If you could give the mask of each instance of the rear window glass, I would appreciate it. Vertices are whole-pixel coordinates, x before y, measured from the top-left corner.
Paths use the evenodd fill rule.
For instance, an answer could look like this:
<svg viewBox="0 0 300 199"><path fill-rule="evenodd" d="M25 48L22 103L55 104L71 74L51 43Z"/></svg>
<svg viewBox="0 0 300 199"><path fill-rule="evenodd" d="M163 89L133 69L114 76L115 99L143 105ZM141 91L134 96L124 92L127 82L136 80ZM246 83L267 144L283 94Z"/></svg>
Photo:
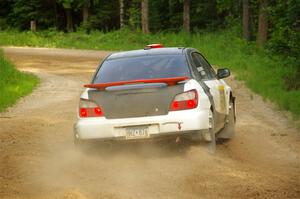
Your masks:
<svg viewBox="0 0 300 199"><path fill-rule="evenodd" d="M146 56L126 58L105 61L101 66L93 82L94 83L100 83L115 82L132 80L145 79L165 78L187 76L185 77L190 77L190 73L187 64L185 56L181 55L157 55L155 56Z"/></svg>

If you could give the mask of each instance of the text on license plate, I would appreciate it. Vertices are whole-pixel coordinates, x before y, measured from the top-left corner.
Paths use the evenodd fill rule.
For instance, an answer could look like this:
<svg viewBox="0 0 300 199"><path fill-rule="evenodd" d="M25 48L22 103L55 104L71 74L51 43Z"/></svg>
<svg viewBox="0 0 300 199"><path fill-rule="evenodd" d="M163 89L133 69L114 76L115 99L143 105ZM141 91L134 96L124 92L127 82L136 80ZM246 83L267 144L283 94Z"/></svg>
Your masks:
<svg viewBox="0 0 300 199"><path fill-rule="evenodd" d="M135 126L131 127L127 127L126 130L126 138L129 139L133 139L144 138L148 137L149 133L148 135L149 127L147 126Z"/></svg>

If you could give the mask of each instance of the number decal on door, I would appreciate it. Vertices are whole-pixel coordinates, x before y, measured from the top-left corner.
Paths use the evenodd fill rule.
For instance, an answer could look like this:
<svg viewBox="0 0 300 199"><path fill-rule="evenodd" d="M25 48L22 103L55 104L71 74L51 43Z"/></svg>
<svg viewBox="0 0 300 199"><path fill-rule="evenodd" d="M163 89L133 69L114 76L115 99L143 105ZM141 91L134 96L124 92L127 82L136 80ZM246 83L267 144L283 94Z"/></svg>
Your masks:
<svg viewBox="0 0 300 199"><path fill-rule="evenodd" d="M219 85L218 88L220 95L220 109L222 113L226 112L225 101L225 90L224 85Z"/></svg>

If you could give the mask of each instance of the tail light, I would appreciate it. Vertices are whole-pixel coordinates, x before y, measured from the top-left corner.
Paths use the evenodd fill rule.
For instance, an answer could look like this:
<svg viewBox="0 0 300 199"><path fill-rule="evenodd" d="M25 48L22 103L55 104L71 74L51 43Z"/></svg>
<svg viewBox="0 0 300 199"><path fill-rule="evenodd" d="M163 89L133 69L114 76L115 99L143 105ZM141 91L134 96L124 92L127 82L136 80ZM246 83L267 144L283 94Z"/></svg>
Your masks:
<svg viewBox="0 0 300 199"><path fill-rule="evenodd" d="M175 111L182 110L193 109L197 107L198 105L198 95L196 90L192 90L176 95L174 99L171 104L170 109L170 111Z"/></svg>
<svg viewBox="0 0 300 199"><path fill-rule="evenodd" d="M84 118L89 117L101 117L103 116L103 112L101 108L98 105L91 101L84 99L80 99L79 108L79 116Z"/></svg>

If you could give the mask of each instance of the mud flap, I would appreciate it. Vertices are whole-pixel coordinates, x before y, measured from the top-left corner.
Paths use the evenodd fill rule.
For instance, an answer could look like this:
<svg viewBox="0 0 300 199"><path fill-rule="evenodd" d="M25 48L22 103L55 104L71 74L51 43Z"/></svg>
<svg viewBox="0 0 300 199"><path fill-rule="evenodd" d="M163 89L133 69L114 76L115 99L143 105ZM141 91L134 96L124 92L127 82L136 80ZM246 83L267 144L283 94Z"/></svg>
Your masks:
<svg viewBox="0 0 300 199"><path fill-rule="evenodd" d="M209 136L210 141L205 141L204 145L206 149L207 149L209 153L215 153L216 149L216 140L215 133L214 133L211 131L206 135Z"/></svg>
<svg viewBox="0 0 300 199"><path fill-rule="evenodd" d="M230 106L229 115L227 115L226 119L226 123L224 128L217 134L217 137L223 139L229 139L234 137L235 135L235 124L236 120L235 115L235 105L234 101L230 103Z"/></svg>
<svg viewBox="0 0 300 199"><path fill-rule="evenodd" d="M215 124L214 117L212 112L210 112L209 123L210 123L210 127L207 131L203 131L202 133L203 139L205 142L205 148L211 153L215 153L216 149L216 143L215 128Z"/></svg>

